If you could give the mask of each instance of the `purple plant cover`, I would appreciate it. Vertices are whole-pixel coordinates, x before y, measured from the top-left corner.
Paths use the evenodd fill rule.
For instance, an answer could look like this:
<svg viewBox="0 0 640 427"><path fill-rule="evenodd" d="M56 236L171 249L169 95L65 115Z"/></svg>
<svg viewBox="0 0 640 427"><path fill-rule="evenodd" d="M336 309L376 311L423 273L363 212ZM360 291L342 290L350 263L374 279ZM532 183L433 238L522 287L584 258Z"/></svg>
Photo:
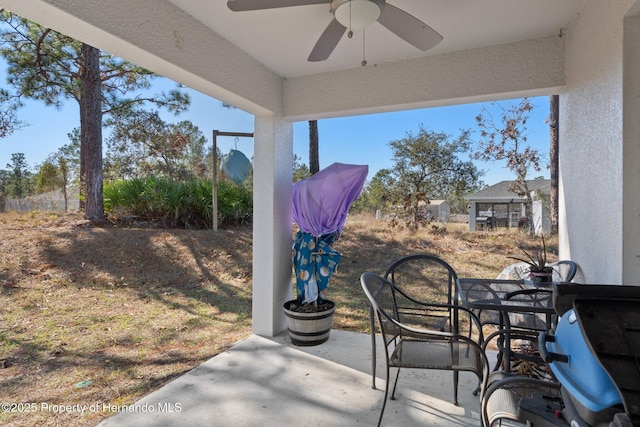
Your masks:
<svg viewBox="0 0 640 427"><path fill-rule="evenodd" d="M326 298L329 280L341 258L341 254L329 245L338 240L346 220L349 207L360 196L368 171L368 166L335 163L308 178L299 181L293 185L293 218L300 228L294 241L294 264L298 298L302 303L320 302Z"/></svg>
<svg viewBox="0 0 640 427"><path fill-rule="evenodd" d="M309 233L317 237L337 231L340 234L345 224L349 207L359 196L363 188L368 172L368 165L355 165L339 163L333 163L312 176L295 183L293 187L293 219L303 232Z"/></svg>

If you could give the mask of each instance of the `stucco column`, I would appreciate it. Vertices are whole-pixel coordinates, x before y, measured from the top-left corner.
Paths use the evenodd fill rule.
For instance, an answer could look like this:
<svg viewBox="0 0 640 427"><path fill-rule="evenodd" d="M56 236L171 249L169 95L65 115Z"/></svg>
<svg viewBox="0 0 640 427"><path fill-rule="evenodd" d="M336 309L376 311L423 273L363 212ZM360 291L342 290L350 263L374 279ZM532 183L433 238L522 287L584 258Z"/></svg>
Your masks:
<svg viewBox="0 0 640 427"><path fill-rule="evenodd" d="M623 140L622 154L623 168L623 199L622 215L623 223L623 237L622 284L637 284L640 273L640 200L638 194L640 187L640 168L637 163L640 158L640 125L637 118L640 113L640 52L640 16L637 12L640 7L640 1L637 1L634 10L636 14L629 16L624 19L623 54Z"/></svg>
<svg viewBox="0 0 640 427"><path fill-rule="evenodd" d="M253 260L253 292L252 315L253 333L271 338L286 328L282 306L292 295L291 279L292 213L293 129L292 124L279 117L255 117L254 132L254 169Z"/></svg>
<svg viewBox="0 0 640 427"><path fill-rule="evenodd" d="M564 221L559 223L559 256L577 262L584 276L583 283L622 284L623 246L628 231L623 229L623 208L627 213L624 200L629 194L623 194L623 186L627 186L626 160L631 160L632 153L623 148L623 91L627 90L623 83L623 16L633 2L629 0L611 1L592 1L586 1L578 16L564 36L566 58L565 63L566 83L560 94L559 154L560 164L559 172L563 199L559 201L560 214L565 213Z"/></svg>

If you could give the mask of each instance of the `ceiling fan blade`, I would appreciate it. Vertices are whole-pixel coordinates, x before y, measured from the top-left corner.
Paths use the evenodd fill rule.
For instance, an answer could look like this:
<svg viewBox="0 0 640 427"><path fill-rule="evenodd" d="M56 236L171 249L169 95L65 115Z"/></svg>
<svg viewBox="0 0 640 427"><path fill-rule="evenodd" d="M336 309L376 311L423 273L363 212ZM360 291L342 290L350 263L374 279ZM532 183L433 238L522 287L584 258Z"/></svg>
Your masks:
<svg viewBox="0 0 640 427"><path fill-rule="evenodd" d="M228 0L227 5L229 9L235 12L240 11L247 11L268 9L277 8L306 5L321 4L328 4L330 0Z"/></svg>
<svg viewBox="0 0 640 427"><path fill-rule="evenodd" d="M415 17L404 11L396 7L386 3L378 20L381 24L404 40L421 50L426 51L436 46L443 38L439 33L429 26Z"/></svg>
<svg viewBox="0 0 640 427"><path fill-rule="evenodd" d="M310 54L307 61L314 62L325 61L331 54L347 29L334 18L329 25L321 35Z"/></svg>

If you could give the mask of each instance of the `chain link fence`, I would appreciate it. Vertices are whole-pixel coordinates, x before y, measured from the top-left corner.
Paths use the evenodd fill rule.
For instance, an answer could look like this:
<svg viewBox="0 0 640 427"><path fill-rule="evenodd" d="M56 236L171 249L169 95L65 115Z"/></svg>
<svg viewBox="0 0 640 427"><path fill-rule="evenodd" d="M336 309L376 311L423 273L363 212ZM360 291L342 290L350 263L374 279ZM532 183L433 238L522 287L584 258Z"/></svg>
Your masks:
<svg viewBox="0 0 640 427"><path fill-rule="evenodd" d="M37 210L42 211L65 211L65 205L64 194L61 188L50 192L18 199L6 199L4 205L4 211L10 211L25 212ZM67 211L79 210L79 195L78 188L72 187L67 190L68 192Z"/></svg>

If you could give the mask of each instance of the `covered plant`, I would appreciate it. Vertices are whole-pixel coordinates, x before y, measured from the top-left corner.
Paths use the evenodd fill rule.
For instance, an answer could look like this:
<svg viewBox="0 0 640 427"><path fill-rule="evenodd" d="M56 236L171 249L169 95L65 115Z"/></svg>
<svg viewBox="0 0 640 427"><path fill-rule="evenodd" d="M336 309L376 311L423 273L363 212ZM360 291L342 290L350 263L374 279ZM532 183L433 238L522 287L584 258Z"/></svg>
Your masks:
<svg viewBox="0 0 640 427"><path fill-rule="evenodd" d="M346 220L349 208L361 193L368 171L368 166L335 163L310 177L296 182L293 188L293 219L301 229L294 238L293 253L293 262L296 278L297 299L299 304L320 304L326 299L329 281L341 258L341 254L330 246L339 239Z"/></svg>

